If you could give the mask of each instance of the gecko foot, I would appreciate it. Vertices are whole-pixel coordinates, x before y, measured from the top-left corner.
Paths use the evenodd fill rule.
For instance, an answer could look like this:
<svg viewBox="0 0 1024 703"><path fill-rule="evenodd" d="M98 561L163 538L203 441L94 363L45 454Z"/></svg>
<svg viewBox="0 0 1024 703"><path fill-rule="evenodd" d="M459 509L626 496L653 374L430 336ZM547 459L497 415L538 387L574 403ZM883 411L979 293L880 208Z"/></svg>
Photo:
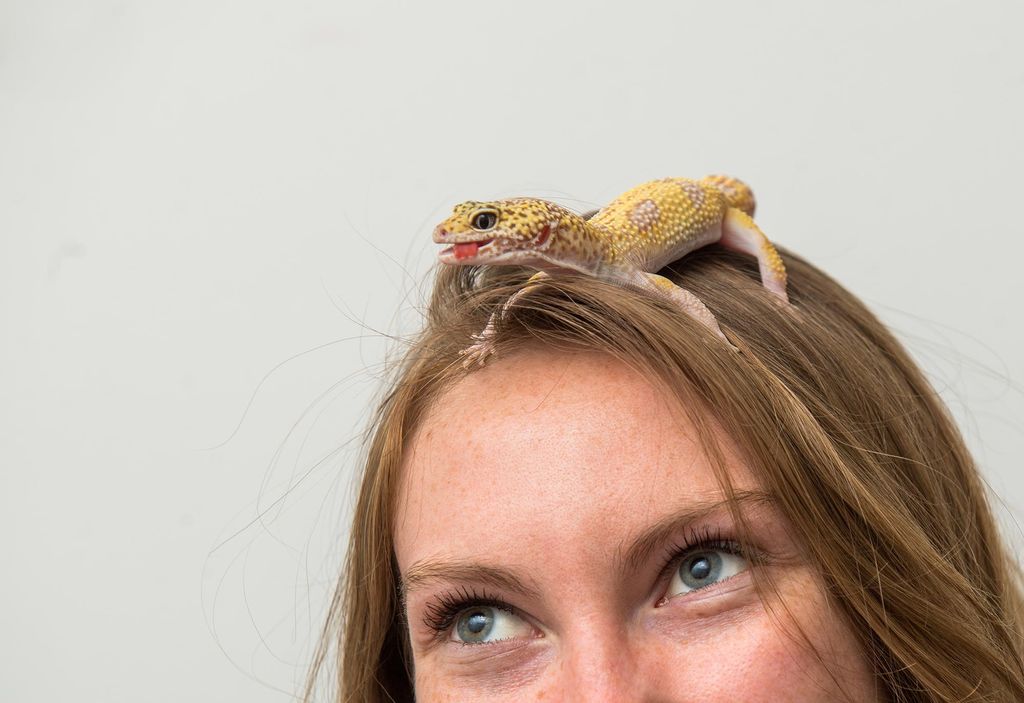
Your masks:
<svg viewBox="0 0 1024 703"><path fill-rule="evenodd" d="M490 356L496 353L496 350L490 335L484 333L473 335L474 343L459 352L462 357L462 367L468 370L473 366L482 367Z"/></svg>

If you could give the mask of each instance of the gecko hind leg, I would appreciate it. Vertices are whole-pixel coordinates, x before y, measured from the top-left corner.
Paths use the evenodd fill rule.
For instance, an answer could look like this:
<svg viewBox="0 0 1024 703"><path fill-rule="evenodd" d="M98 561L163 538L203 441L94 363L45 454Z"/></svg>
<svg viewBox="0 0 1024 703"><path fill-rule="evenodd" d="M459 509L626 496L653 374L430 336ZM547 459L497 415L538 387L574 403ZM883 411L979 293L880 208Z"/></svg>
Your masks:
<svg viewBox="0 0 1024 703"><path fill-rule="evenodd" d="M639 287L654 292L659 296L668 299L681 308L688 314L702 323L726 343L733 346L721 329L714 315L697 296L677 285L667 278L653 273L639 272L630 282Z"/></svg>
<svg viewBox="0 0 1024 703"><path fill-rule="evenodd" d="M729 249L754 256L758 259L762 282L765 287L784 301L788 302L786 287L787 276L784 264L779 253L749 215L736 208L729 208L723 221L722 234L719 244Z"/></svg>
<svg viewBox="0 0 1024 703"><path fill-rule="evenodd" d="M547 278L551 275L543 271L539 271L529 278L525 284L504 302L500 309L492 313L485 327L480 333L473 335L473 343L458 353L463 357L462 366L467 369L475 363L479 366L483 366L489 356L495 353L495 347L493 340L498 322L504 319L510 309L522 296L538 286L543 279Z"/></svg>

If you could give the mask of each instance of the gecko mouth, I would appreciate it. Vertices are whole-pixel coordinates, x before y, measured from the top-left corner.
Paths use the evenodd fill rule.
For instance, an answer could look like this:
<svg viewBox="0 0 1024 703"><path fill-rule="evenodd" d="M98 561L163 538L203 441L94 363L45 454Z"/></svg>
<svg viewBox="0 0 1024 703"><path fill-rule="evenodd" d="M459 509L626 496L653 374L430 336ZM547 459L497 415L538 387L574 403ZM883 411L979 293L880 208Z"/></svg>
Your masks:
<svg viewBox="0 0 1024 703"><path fill-rule="evenodd" d="M492 243L494 239L489 239L470 242L457 243L441 252L444 255L452 254L456 260L461 260L473 257L477 255L480 248Z"/></svg>

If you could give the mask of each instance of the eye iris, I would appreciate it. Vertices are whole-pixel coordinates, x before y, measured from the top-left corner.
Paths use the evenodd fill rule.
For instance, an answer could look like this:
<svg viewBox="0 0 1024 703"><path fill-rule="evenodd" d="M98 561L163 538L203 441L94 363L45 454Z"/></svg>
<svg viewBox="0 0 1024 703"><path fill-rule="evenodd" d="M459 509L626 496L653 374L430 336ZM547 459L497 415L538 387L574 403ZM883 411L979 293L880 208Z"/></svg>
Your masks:
<svg viewBox="0 0 1024 703"><path fill-rule="evenodd" d="M721 558L717 554L711 553L703 553L692 558L684 563L680 574L683 581L689 588L698 588L716 580L720 567Z"/></svg>
<svg viewBox="0 0 1024 703"><path fill-rule="evenodd" d="M457 626L459 636L464 641L478 641L483 639L489 634L493 627L494 621L493 614L486 610L479 609L470 611L461 617Z"/></svg>

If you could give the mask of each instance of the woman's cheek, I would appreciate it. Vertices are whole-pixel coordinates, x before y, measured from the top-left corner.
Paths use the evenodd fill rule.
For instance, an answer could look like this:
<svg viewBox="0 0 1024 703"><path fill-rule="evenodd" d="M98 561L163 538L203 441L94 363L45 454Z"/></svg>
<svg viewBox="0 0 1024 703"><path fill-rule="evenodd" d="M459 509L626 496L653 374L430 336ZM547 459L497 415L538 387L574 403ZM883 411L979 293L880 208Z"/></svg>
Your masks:
<svg viewBox="0 0 1024 703"><path fill-rule="evenodd" d="M518 701L527 692L535 692L542 684L542 679L552 671L553 650L544 642L537 641L522 647L510 648L495 655L487 654L483 660L474 652L459 653L452 656L427 657L415 666L415 688L418 703L477 701L485 700L489 702Z"/></svg>
<svg viewBox="0 0 1024 703"><path fill-rule="evenodd" d="M690 627L675 638L660 638L643 658L645 677L659 682L658 690L665 693L672 692L665 700L735 700L747 703L831 703L846 694L856 701L875 701L873 676L865 657L849 628L838 618L838 611L825 607L823 593L815 588L805 588L802 599L789 599L786 607L776 601L773 614L758 605L724 614L720 617L690 623Z"/></svg>
<svg viewBox="0 0 1024 703"><path fill-rule="evenodd" d="M739 613L702 622L690 622L689 627L673 633L663 630L642 650L635 653L641 663L637 671L670 701L707 700L732 700L754 703L761 701L804 703L788 674L792 657L789 640L778 631L762 611L752 615Z"/></svg>

